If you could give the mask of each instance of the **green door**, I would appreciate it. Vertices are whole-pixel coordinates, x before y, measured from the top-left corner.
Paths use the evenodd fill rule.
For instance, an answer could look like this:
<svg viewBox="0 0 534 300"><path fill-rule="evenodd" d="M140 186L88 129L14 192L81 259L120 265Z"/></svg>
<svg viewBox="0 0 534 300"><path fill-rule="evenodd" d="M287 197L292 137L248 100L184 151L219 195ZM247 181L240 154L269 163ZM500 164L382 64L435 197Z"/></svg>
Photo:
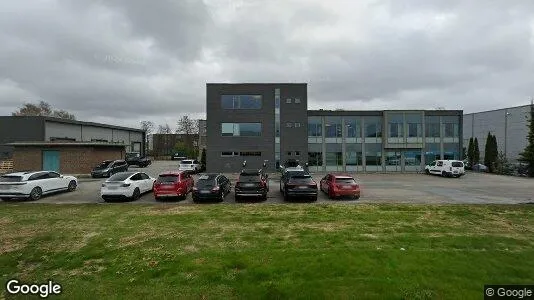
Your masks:
<svg viewBox="0 0 534 300"><path fill-rule="evenodd" d="M60 162L59 151L53 150L44 150L43 153L43 170L48 171L54 171L59 172L60 170Z"/></svg>

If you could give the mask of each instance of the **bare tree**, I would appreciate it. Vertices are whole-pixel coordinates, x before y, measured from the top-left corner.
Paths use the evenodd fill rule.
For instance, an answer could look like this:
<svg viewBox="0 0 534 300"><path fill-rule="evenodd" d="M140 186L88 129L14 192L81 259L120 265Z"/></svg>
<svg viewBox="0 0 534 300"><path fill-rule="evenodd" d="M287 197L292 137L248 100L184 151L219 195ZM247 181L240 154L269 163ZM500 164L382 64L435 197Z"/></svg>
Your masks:
<svg viewBox="0 0 534 300"><path fill-rule="evenodd" d="M140 124L141 124L140 126L143 131L145 131L147 136L153 132L155 128L155 124L153 122L149 121L141 121Z"/></svg>
<svg viewBox="0 0 534 300"><path fill-rule="evenodd" d="M159 125L158 128L158 133L161 134L170 134L172 131L169 125L167 124L163 125Z"/></svg>
<svg viewBox="0 0 534 300"><path fill-rule="evenodd" d="M176 133L183 134L184 134L185 138L184 139L187 146L195 150L196 150L193 141L194 140L193 135L198 133L199 128L198 124L198 120L194 120L190 118L186 115L183 115L177 123L177 126Z"/></svg>
<svg viewBox="0 0 534 300"><path fill-rule="evenodd" d="M74 120L76 119L74 115L64 110L53 110L50 104L44 101L40 101L38 104L26 103L18 110L12 113L13 116L48 116L66 119Z"/></svg>

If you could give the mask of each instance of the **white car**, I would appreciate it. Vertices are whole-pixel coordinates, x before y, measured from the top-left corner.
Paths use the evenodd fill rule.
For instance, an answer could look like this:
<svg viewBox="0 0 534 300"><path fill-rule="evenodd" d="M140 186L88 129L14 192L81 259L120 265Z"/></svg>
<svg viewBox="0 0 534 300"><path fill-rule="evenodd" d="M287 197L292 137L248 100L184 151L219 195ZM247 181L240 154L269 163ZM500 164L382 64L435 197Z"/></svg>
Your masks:
<svg viewBox="0 0 534 300"><path fill-rule="evenodd" d="M440 175L444 177L460 177L465 175L465 169L463 161L453 160L438 160L431 163L425 167L425 173L427 174Z"/></svg>
<svg viewBox="0 0 534 300"><path fill-rule="evenodd" d="M185 171L198 172L200 169L200 164L197 160L187 159L188 160L183 160L180 162L179 169L181 171Z"/></svg>
<svg viewBox="0 0 534 300"><path fill-rule="evenodd" d="M117 199L129 199L136 200L140 198L141 194L152 191L156 179L143 172L121 172L113 175L102 184L101 191L101 196L105 201Z"/></svg>
<svg viewBox="0 0 534 300"><path fill-rule="evenodd" d="M32 200L39 200L43 195L60 191L66 191L73 192L77 187L78 181L76 177L63 175L52 171L35 171L33 172L19 172L7 174L0 176L0 198L3 200L8 200L12 198L26 198Z"/></svg>

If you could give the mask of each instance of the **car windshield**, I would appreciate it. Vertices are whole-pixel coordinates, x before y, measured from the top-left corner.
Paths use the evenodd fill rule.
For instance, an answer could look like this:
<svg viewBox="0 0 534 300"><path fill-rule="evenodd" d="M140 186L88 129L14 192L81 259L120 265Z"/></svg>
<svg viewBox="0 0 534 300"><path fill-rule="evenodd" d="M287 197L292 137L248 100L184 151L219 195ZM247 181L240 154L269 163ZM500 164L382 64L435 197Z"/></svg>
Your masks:
<svg viewBox="0 0 534 300"><path fill-rule="evenodd" d="M300 175L298 176L292 177L289 181L290 183L295 184L312 184L314 183L312 177L308 175Z"/></svg>
<svg viewBox="0 0 534 300"><path fill-rule="evenodd" d="M241 174L239 178L239 181L242 182L260 182L261 180L259 174Z"/></svg>
<svg viewBox="0 0 534 300"><path fill-rule="evenodd" d="M463 167L463 163L461 162L452 162L452 167Z"/></svg>
<svg viewBox="0 0 534 300"><path fill-rule="evenodd" d="M97 169L101 169L106 168L113 162L110 161L105 161L101 163L97 166L96 167Z"/></svg>
<svg viewBox="0 0 534 300"><path fill-rule="evenodd" d="M134 173L118 173L113 175L107 180L110 181L123 181L130 177Z"/></svg>
<svg viewBox="0 0 534 300"><path fill-rule="evenodd" d="M337 178L335 179L335 183L344 184L355 184L355 180L353 178L349 178L347 177L345 178Z"/></svg>
<svg viewBox="0 0 534 300"><path fill-rule="evenodd" d="M286 173L286 177L290 177L289 178L297 176L302 176L307 175L309 174L305 171L290 171Z"/></svg>
<svg viewBox="0 0 534 300"><path fill-rule="evenodd" d="M11 176L5 175L7 176L0 176L0 182L20 182L22 181L22 177L20 176Z"/></svg>
<svg viewBox="0 0 534 300"><path fill-rule="evenodd" d="M199 188L212 187L216 185L215 178L216 177L202 177L198 179L196 185Z"/></svg>
<svg viewBox="0 0 534 300"><path fill-rule="evenodd" d="M182 160L181 163L184 164L193 164L193 160Z"/></svg>
<svg viewBox="0 0 534 300"><path fill-rule="evenodd" d="M179 176L172 174L166 174L162 175L159 175L157 181L159 183L172 183L178 181Z"/></svg>

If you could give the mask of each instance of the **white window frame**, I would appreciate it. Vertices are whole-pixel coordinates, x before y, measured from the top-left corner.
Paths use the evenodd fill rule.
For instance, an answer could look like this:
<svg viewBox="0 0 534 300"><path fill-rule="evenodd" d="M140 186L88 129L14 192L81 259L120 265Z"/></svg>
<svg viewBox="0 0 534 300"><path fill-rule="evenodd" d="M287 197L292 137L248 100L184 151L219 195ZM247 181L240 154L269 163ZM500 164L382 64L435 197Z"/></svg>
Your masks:
<svg viewBox="0 0 534 300"><path fill-rule="evenodd" d="M300 104L301 103L300 98L295 98L294 103L296 104Z"/></svg>
<svg viewBox="0 0 534 300"><path fill-rule="evenodd" d="M293 123L291 122L286 122L286 127L288 128L292 128L293 127Z"/></svg>
<svg viewBox="0 0 534 300"><path fill-rule="evenodd" d="M297 128L301 127L301 123L299 122L295 122L294 127Z"/></svg>
<svg viewBox="0 0 534 300"><path fill-rule="evenodd" d="M290 98L286 98L286 104L291 104L292 103L292 99Z"/></svg>

